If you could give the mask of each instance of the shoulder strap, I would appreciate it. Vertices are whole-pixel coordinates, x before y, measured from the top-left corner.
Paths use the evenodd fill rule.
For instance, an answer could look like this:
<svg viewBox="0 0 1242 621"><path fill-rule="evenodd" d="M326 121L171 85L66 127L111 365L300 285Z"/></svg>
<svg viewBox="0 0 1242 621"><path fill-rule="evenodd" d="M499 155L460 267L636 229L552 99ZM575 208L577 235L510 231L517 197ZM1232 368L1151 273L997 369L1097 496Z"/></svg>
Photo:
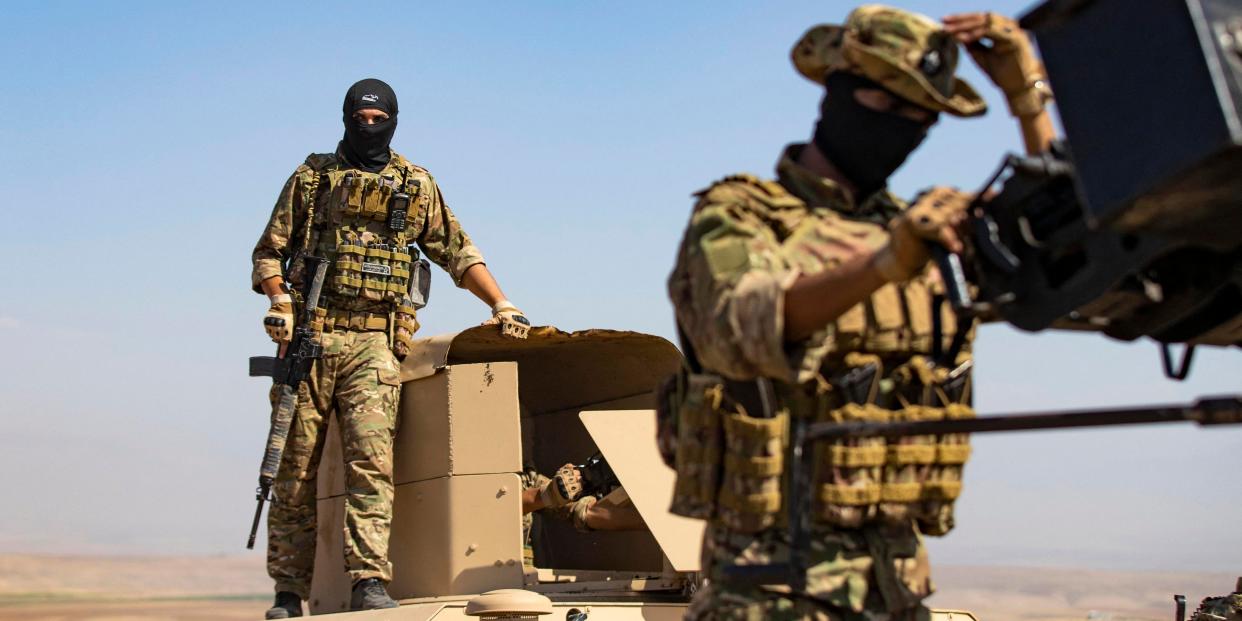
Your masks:
<svg viewBox="0 0 1242 621"><path fill-rule="evenodd" d="M675 320L678 340L683 352L687 365L692 373L702 373L702 366L691 343L679 321Z"/></svg>
<svg viewBox="0 0 1242 621"><path fill-rule="evenodd" d="M300 199L305 208L305 220L303 227L300 249L298 255L305 256L313 252L313 232L315 224L315 205L321 178L326 167L336 160L332 154L319 154L313 153L308 155L298 173L305 175ZM302 170L303 166L306 170Z"/></svg>
<svg viewBox="0 0 1242 621"><path fill-rule="evenodd" d="M302 249L304 255L308 255L313 251L312 246L312 239L315 215L315 210L321 174L317 171L311 175L303 195L303 200L306 206L305 224L304 225Z"/></svg>
<svg viewBox="0 0 1242 621"><path fill-rule="evenodd" d="M765 205L775 208L792 208L805 205L802 201L787 191L782 185L775 181L762 179L754 175L742 173L727 176L694 194L695 197L702 198L715 192L724 193L731 193L749 200L754 200Z"/></svg>
<svg viewBox="0 0 1242 621"><path fill-rule="evenodd" d="M313 171L317 172L321 172L336 161L336 155L328 153L311 153L305 159L304 164Z"/></svg>
<svg viewBox="0 0 1242 621"><path fill-rule="evenodd" d="M739 183L745 186L749 189L756 189L773 198L779 198L790 196L789 192L779 183L773 180L763 179L751 174L743 173L726 176L716 184L729 183Z"/></svg>

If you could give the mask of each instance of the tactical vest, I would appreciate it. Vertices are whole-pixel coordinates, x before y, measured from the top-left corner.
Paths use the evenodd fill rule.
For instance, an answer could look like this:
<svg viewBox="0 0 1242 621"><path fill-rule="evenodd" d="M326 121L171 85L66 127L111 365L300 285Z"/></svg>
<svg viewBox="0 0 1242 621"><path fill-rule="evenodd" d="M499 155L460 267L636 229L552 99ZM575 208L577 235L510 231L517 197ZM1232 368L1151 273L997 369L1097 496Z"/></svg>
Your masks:
<svg viewBox="0 0 1242 621"><path fill-rule="evenodd" d="M932 420L971 417L969 356L963 353L951 367L933 365L933 292L939 288L931 269L908 282L887 284L839 317L827 331L830 344L809 343L807 348L830 347L817 380L805 386L775 382L778 405L773 412L762 412L757 400L740 397L746 387L707 372L685 376L662 407L671 418L676 448L672 461L678 475L672 511L692 518L713 519L738 532L754 532L779 525L783 517L789 416L805 416L817 422ZM971 451L966 435L858 439L818 443L813 449L812 505L817 523L839 528L857 528L879 521L906 523L913 519L925 534L943 535L953 527L953 504L961 491L961 471ZM807 274L834 267L821 253L801 250L840 241L877 247L888 239L881 228L873 224L845 219L823 221L801 205L800 218L790 221L789 201L801 202L776 183L736 176L728 180L772 213L787 214L772 226L782 240L785 262ZM947 347L957 326L946 306L938 318L943 347Z"/></svg>
<svg viewBox="0 0 1242 621"><path fill-rule="evenodd" d="M326 169L318 172L308 191L314 200L312 252L329 260L319 312L325 330L387 330L398 358L403 358L418 327L409 289L412 271L420 267L417 240L425 224L431 189L422 187L427 179L407 166L399 166L398 175L370 173L353 169Z"/></svg>

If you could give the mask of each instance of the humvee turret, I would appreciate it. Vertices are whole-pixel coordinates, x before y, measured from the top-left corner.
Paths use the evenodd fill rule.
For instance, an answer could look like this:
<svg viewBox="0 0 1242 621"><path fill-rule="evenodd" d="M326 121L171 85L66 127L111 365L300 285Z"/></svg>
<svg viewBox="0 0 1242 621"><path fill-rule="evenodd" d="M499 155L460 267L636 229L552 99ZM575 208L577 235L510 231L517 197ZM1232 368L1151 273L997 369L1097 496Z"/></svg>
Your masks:
<svg viewBox="0 0 1242 621"><path fill-rule="evenodd" d="M534 329L527 340L504 339L493 326L421 340L402 366L403 387L394 452L395 495L390 550L394 573L388 592L403 605L391 618L424 619L461 616L472 597L498 589L523 589L552 599L557 610L586 612L602 602L645 618L679 618L695 582L702 523L667 514L674 473L662 464L655 447L654 390L659 380L679 367L681 354L665 339L631 332L595 330L569 334L550 328ZM632 532L580 532L568 524L536 513L531 534L532 562L524 562L520 472L527 467L549 474L565 463L579 463L598 450L604 454L623 486L601 501L635 506L646 527ZM316 614L348 611L350 584L341 562L344 479L337 434L330 431L318 479L318 547L309 609Z"/></svg>

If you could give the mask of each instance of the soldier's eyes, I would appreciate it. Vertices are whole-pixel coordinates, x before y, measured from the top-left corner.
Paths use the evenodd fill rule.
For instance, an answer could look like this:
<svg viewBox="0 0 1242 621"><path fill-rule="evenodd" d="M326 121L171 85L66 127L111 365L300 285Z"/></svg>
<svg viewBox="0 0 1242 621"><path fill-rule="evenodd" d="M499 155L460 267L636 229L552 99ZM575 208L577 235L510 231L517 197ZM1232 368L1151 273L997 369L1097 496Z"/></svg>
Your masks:
<svg viewBox="0 0 1242 621"><path fill-rule="evenodd" d="M370 117L366 117L362 115L354 114L353 119L360 124L365 125L371 125L383 122L389 118L387 115L381 115Z"/></svg>

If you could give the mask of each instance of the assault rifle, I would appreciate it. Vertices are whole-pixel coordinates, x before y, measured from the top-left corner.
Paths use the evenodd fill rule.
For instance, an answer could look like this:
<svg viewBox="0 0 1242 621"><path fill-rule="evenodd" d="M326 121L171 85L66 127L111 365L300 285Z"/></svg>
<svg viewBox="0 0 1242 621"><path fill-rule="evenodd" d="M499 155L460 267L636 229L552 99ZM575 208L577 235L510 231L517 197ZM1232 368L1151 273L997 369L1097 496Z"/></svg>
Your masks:
<svg viewBox="0 0 1242 621"><path fill-rule="evenodd" d="M576 466L582 475L582 495L591 495L601 498L620 486L619 480L612 468L602 454L597 452L586 460L584 464Z"/></svg>
<svg viewBox="0 0 1242 621"><path fill-rule="evenodd" d="M288 435L296 409L299 385L309 376L314 361L322 357L322 347L312 326L325 277L328 260L319 257L305 256L305 274L310 276L304 292L303 316L294 329L293 336L282 357L258 356L249 358L249 376L271 377L279 389L259 476L259 482L256 494L257 504L246 547L253 550L264 504L269 498L271 487L279 469Z"/></svg>

